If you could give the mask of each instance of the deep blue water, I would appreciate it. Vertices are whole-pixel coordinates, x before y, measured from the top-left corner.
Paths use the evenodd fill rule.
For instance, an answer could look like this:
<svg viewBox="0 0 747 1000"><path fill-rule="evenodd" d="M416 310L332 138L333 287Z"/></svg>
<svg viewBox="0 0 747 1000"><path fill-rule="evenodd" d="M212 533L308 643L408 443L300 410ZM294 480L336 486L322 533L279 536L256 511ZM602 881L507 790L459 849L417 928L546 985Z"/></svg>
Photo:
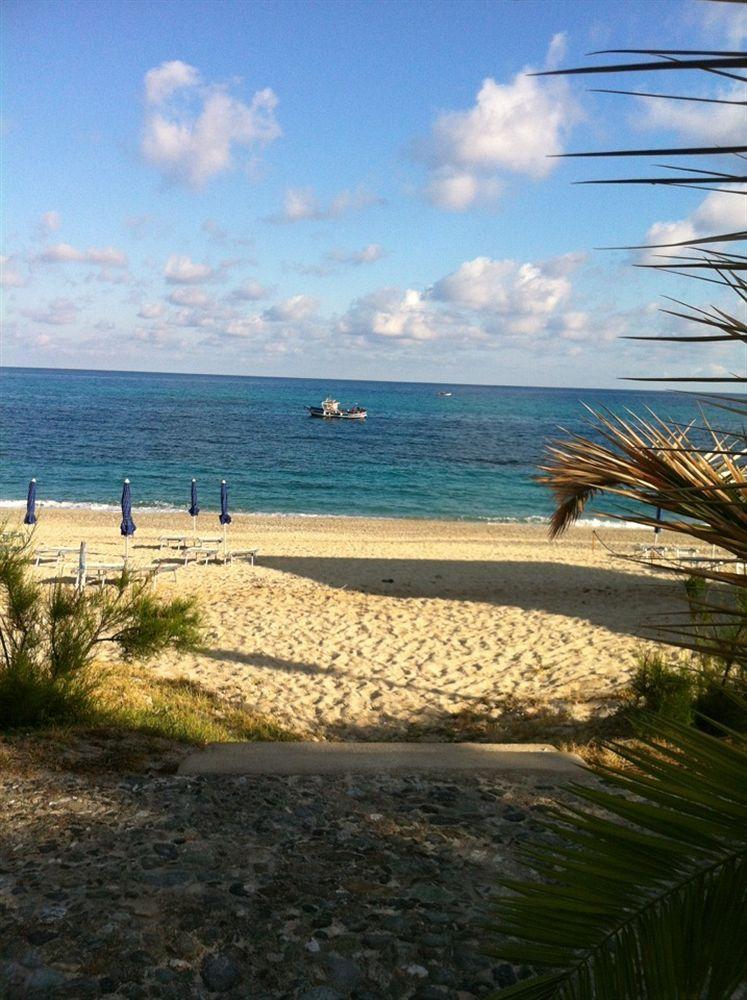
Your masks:
<svg viewBox="0 0 747 1000"><path fill-rule="evenodd" d="M220 478L229 480L231 508L237 511L474 519L522 519L547 516L552 510L551 497L532 479L546 440L557 435L558 424L572 431L584 428L582 402L615 410L653 408L661 415L684 421L694 415L694 402L679 394L609 390L531 388L155 374L5 368L0 373L0 501L21 500L30 477L36 475L40 500L117 505L123 477L130 477L135 507L187 506L190 478L197 477L202 510L218 508ZM311 420L303 409L330 394L347 404L360 403L370 410L365 423ZM437 397L441 390L452 390L452 398Z"/></svg>

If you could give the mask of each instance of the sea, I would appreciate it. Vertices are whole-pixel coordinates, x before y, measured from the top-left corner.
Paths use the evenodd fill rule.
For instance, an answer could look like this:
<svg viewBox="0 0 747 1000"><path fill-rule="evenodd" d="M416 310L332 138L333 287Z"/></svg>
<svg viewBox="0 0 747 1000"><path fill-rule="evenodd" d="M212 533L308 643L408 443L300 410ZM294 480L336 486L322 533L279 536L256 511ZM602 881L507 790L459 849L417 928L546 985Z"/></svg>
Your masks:
<svg viewBox="0 0 747 1000"><path fill-rule="evenodd" d="M618 412L655 413L683 423L697 415L693 398L681 393L598 389L552 388L41 369L0 368L0 507L24 504L29 478L36 477L40 504L117 509L124 477L129 477L135 509L186 510L192 477L197 480L199 503L204 512L219 509L220 480L227 480L231 512L515 522L546 520L554 509L551 494L535 480L546 443L570 431L590 431L586 406ZM305 408L330 395L345 405L359 404L369 409L366 421L329 421L310 418ZM592 523L599 511L626 513L616 502L603 499L585 517Z"/></svg>

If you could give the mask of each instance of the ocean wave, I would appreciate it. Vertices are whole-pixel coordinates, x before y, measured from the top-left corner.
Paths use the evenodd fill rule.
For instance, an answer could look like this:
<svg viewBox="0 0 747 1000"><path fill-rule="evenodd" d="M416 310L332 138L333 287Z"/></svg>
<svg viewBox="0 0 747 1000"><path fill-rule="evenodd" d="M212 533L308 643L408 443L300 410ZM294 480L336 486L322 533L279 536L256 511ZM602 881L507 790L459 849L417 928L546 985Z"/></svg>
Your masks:
<svg viewBox="0 0 747 1000"><path fill-rule="evenodd" d="M243 517L272 518L320 519L325 518L380 520L438 520L465 523L548 525L551 519L549 515L527 515L523 516L495 515L455 516L444 513L440 514L424 513L419 515L405 514L376 514L314 513L299 511L248 511L236 506L230 510L232 514ZM45 500L37 502L37 509L83 510L119 514L120 505L89 501ZM633 522L602 518L579 518L577 525L584 528L599 528L645 530L645 526ZM156 502L140 506L133 506L133 514L187 514L187 508ZM27 504L25 499L0 499L0 509L23 510ZM218 516L219 510L202 508L200 517Z"/></svg>

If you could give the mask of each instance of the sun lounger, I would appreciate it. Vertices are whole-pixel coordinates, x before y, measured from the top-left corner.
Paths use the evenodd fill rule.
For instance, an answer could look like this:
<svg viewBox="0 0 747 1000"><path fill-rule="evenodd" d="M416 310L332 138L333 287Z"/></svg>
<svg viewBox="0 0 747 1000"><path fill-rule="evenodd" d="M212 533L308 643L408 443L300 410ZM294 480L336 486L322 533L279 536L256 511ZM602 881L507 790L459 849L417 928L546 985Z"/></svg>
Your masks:
<svg viewBox="0 0 747 1000"><path fill-rule="evenodd" d="M159 537L159 548L185 548L187 544L187 535L164 535Z"/></svg>
<svg viewBox="0 0 747 1000"><path fill-rule="evenodd" d="M35 549L35 566L39 566L43 562L53 562L57 563L63 560L66 556L79 553L79 546L74 547L43 547Z"/></svg>
<svg viewBox="0 0 747 1000"><path fill-rule="evenodd" d="M137 579L141 579L150 580L153 589L155 589L158 578L166 573L171 573L175 583L177 570L182 568L183 564L181 560L160 560L148 565L128 569L128 576Z"/></svg>
<svg viewBox="0 0 747 1000"><path fill-rule="evenodd" d="M695 568L710 568L719 569L725 567L733 567L736 573L745 573L747 570L747 563L743 560L727 557L689 556L679 558L676 562L682 567L692 566Z"/></svg>
<svg viewBox="0 0 747 1000"><path fill-rule="evenodd" d="M638 543L633 545L633 551L640 555L649 557L651 560L655 557L662 557L666 558L671 557L677 558L683 555L696 555L700 551L697 547L687 546L681 546L659 545L655 543Z"/></svg>
<svg viewBox="0 0 747 1000"><path fill-rule="evenodd" d="M223 543L223 536L198 536L195 540L194 547L215 546Z"/></svg>
<svg viewBox="0 0 747 1000"><path fill-rule="evenodd" d="M83 583L92 581L98 582L102 590L108 578L113 577L121 577L125 570L125 564L123 559L116 562L86 562L81 575L81 570L79 567L76 573L76 587L80 587Z"/></svg>
<svg viewBox="0 0 747 1000"><path fill-rule="evenodd" d="M203 565L207 565L211 558L217 561L219 550L212 547L208 548L201 545L195 546L188 546L183 549L182 554L184 558L183 565L186 567L190 561L197 563L201 561Z"/></svg>
<svg viewBox="0 0 747 1000"><path fill-rule="evenodd" d="M224 562L231 563L236 559L249 559L252 566L255 564L255 560L260 551L257 547L252 549L229 551L226 553Z"/></svg>

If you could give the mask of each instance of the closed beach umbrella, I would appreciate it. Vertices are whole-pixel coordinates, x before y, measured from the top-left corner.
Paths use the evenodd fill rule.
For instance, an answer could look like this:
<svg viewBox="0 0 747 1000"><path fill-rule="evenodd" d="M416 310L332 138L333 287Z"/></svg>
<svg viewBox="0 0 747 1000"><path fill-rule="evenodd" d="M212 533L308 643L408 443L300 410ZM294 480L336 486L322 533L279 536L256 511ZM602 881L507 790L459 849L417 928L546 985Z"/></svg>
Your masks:
<svg viewBox="0 0 747 1000"><path fill-rule="evenodd" d="M122 521L121 520L120 531L125 539L125 558L127 560L129 537L135 534L136 526L132 518L132 506L130 482L129 479L124 479L121 501Z"/></svg>
<svg viewBox="0 0 747 1000"><path fill-rule="evenodd" d="M660 533L663 521L662 512L661 507L657 507L656 514L656 525L654 529L655 538Z"/></svg>
<svg viewBox="0 0 747 1000"><path fill-rule="evenodd" d="M226 481L222 479L221 486L221 512L219 516L219 521L223 528L223 537L224 559L226 558L227 550L227 525L230 524L232 519L228 511L228 489Z"/></svg>
<svg viewBox="0 0 747 1000"><path fill-rule="evenodd" d="M196 536L196 519L199 514L200 510L198 503L197 488L196 480L193 478L191 481L191 488L189 514L192 518L193 524L193 536Z"/></svg>
<svg viewBox="0 0 747 1000"><path fill-rule="evenodd" d="M31 525L36 524L37 520L35 512L36 500L36 479L32 478L29 483L28 489L26 510L26 514L24 518L24 524Z"/></svg>

